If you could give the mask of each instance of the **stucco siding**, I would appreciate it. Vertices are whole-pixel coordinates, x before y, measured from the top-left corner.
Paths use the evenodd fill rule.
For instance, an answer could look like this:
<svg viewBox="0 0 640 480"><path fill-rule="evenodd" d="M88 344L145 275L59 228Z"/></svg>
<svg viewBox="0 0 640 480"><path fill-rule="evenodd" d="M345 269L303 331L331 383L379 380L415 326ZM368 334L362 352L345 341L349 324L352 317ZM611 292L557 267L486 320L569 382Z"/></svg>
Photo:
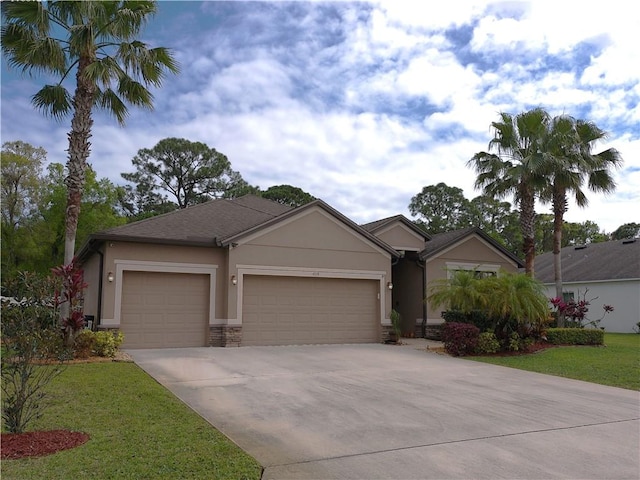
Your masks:
<svg viewBox="0 0 640 480"><path fill-rule="evenodd" d="M586 299L591 301L587 315L589 319L595 320L601 317L603 313L603 304L614 306L614 311L606 315L599 324L599 327L604 327L607 332L632 333L633 329L640 320L640 279L603 282L563 283L563 292L573 292L575 300L582 299L586 290ZM555 297L555 285L546 284L547 294L549 298Z"/></svg>
<svg viewBox="0 0 640 480"><path fill-rule="evenodd" d="M108 272L116 272L116 262L120 263L128 261L140 262L181 264L211 266L217 265L215 299L215 318L226 318L224 309L226 304L224 300L226 296L227 280L225 250L220 248L212 247L197 247L148 244L118 241L120 242L106 242L105 253L104 276L108 276ZM117 285L117 280L113 282L107 282L105 277L103 284L103 319L114 319L116 315L115 309L116 289L121 287Z"/></svg>
<svg viewBox="0 0 640 480"><path fill-rule="evenodd" d="M375 233L376 236L389 245L398 250L404 250L421 251L424 247L425 239L409 229L409 228L399 223Z"/></svg>
<svg viewBox="0 0 640 480"><path fill-rule="evenodd" d="M277 246L284 249L297 250L310 250L319 249L327 251L347 252L362 252L367 253L378 252L380 248L356 233L353 229L345 225L320 208L315 208L299 216L295 216L262 231L240 242L241 245L249 244L261 246Z"/></svg>

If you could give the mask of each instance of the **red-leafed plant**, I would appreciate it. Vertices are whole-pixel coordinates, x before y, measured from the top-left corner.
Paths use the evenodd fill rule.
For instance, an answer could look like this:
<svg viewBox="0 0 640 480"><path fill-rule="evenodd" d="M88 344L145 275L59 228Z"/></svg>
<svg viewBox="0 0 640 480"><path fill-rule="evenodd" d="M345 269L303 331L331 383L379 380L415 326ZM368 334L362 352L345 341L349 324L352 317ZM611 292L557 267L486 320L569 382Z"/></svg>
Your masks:
<svg viewBox="0 0 640 480"><path fill-rule="evenodd" d="M614 312L614 307L610 305L603 305L604 312L600 318L595 320L589 320L587 316L591 302L599 297L597 297L587 300L586 297L588 290L587 288L581 298L579 292L577 301L572 299L566 302L562 299L557 297L550 299L551 304L554 306L558 315L563 315L567 321L567 327L572 327L583 328L588 326L597 327L601 320L609 313Z"/></svg>
<svg viewBox="0 0 640 480"><path fill-rule="evenodd" d="M60 322L67 345L71 345L77 332L81 330L85 325L83 308L83 294L88 285L84 281L84 271L78 267L75 257L71 263L53 268L52 272L54 276L59 277L62 281L62 288L55 291L55 304L60 307L61 315Z"/></svg>
<svg viewBox="0 0 640 480"><path fill-rule="evenodd" d="M462 356L474 354L478 345L480 333L479 329L474 325L466 323L448 322L443 325L442 332L442 337L446 352L454 356Z"/></svg>

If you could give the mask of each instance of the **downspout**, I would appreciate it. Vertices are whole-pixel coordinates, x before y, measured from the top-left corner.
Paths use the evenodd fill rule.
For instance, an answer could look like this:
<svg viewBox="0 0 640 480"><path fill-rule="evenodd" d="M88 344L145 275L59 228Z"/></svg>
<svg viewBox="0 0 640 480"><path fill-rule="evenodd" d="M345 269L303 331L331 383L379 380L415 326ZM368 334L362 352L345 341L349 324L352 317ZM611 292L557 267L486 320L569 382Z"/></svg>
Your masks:
<svg viewBox="0 0 640 480"><path fill-rule="evenodd" d="M422 302L422 319L421 330L422 338L426 338L427 311L426 294L426 261L422 262L419 257L416 261L417 266L422 269L422 291L424 296Z"/></svg>

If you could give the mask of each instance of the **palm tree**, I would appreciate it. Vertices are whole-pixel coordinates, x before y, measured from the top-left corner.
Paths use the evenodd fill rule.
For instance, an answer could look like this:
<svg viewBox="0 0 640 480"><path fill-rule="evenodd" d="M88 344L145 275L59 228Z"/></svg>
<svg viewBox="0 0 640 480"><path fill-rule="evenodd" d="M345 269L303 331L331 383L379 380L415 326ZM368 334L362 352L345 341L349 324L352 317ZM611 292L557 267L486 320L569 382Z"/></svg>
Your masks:
<svg viewBox="0 0 640 480"><path fill-rule="evenodd" d="M53 1L3 2L2 51L11 66L26 72L41 72L51 74L59 81L54 85L46 85L31 98L36 108L57 119L72 113L65 184L67 188L67 205L65 219L65 264L70 264L73 259L78 218L85 181L85 172L90 151L90 139L93 122L92 113L94 107L106 110L122 125L128 114L127 104L149 109L153 108L153 96L148 87L160 87L166 71L178 73L178 65L169 50L163 47L149 48L145 43L134 39L148 19L156 12L156 1ZM65 84L74 72L76 81L73 95L66 89Z"/></svg>
<svg viewBox="0 0 640 480"><path fill-rule="evenodd" d="M474 271L470 270L458 270L453 272L445 278L440 278L433 281L429 287L429 295L426 300L430 303L432 308L444 307L453 310L468 314L476 310L480 310L486 308L485 299L485 294L479 287L479 283Z"/></svg>
<svg viewBox="0 0 640 480"><path fill-rule="evenodd" d="M550 125L547 147L542 173L547 178L549 183L542 193L541 199L551 202L554 216L553 250L554 258L554 277L556 289L556 297L561 298L563 294L561 258L560 253L564 220L564 214L567 210L569 195L572 195L577 206L584 207L588 205L588 200L582 188L586 180L588 189L595 192L609 193L615 189L615 182L611 174L611 169L619 166L623 162L618 150L610 148L597 154L591 153L596 142L606 139L606 133L591 122L575 119L567 115L562 115L554 118ZM563 319L559 317L559 326L563 325Z"/></svg>
<svg viewBox="0 0 640 480"><path fill-rule="evenodd" d="M476 170L477 176L475 187L482 189L484 194L501 199L513 194L520 213L520 227L522 232L526 274L534 276L535 240L535 198L543 183L544 179L537 174L542 162L550 117L544 109L537 108L514 116L507 113L500 113L500 121L492 123L494 137L489 144L489 150L497 153L482 152L476 153L467 164Z"/></svg>

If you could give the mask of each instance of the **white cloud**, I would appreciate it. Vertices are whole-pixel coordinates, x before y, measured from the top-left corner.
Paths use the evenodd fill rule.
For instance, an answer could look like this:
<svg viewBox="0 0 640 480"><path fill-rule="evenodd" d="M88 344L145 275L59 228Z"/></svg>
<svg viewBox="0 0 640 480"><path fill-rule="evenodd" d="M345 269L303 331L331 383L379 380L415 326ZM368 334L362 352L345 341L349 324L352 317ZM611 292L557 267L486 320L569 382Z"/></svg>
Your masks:
<svg viewBox="0 0 640 480"><path fill-rule="evenodd" d="M481 193L473 189L475 174L465 163L475 152L486 149L492 134L490 125L501 111L515 113L540 104L554 113L584 113L612 133L610 143L622 152L627 170L616 173L619 189L611 198L591 194L589 210L569 209L568 221L593 220L608 232L625 222L640 221L630 205L639 203L640 165L640 76L635 19L626 4L614 0L604 8L577 7L569 2L538 0L531 2L458 1L434 5L425 2L389 0L371 3L290 3L268 4L235 2L171 3L170 8L183 11L168 17L154 30L153 43L174 47L184 67L180 77L168 77L163 88L156 91L156 112L133 111L125 129L100 114L96 116L90 161L99 174L119 183L121 172L132 170L130 160L140 148L149 148L165 137L180 137L203 142L225 154L247 180L264 188L281 183L292 184L320 197L356 221L363 222L408 211L409 200L425 186L441 182L462 188L468 199ZM33 112L28 102L40 83L6 77L2 72L2 141L21 140L46 147L51 161L65 163L67 121L57 125ZM584 43L594 46L591 56Z"/></svg>

